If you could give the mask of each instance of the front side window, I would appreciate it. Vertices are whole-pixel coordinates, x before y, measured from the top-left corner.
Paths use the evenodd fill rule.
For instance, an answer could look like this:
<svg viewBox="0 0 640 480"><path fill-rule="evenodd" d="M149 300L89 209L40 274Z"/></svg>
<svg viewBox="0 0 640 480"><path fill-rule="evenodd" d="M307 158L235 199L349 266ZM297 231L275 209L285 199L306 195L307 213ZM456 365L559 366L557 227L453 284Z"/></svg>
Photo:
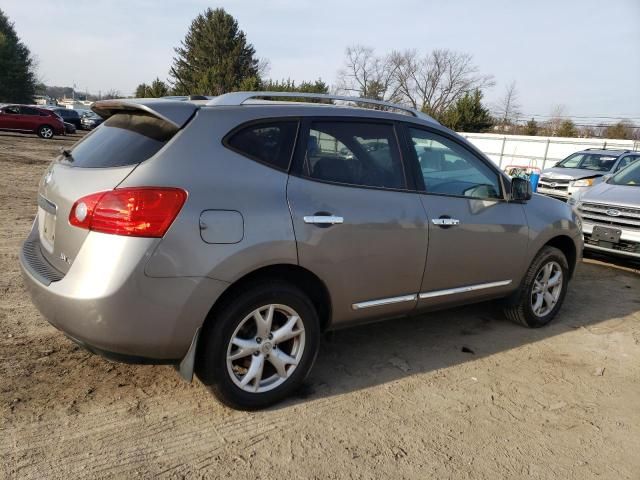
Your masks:
<svg viewBox="0 0 640 480"><path fill-rule="evenodd" d="M281 121L272 123L262 123L248 126L233 134L226 142L228 146L242 154L278 169L287 170L291 159L296 138L298 121Z"/></svg>
<svg viewBox="0 0 640 480"><path fill-rule="evenodd" d="M310 126L304 165L305 174L314 179L352 185L396 189L401 189L406 187L404 172L400 158L393 125L344 121L313 121Z"/></svg>
<svg viewBox="0 0 640 480"><path fill-rule="evenodd" d="M16 115L20 114L20 110L18 106L8 106L3 109L3 111L5 114Z"/></svg>
<svg viewBox="0 0 640 480"><path fill-rule="evenodd" d="M476 198L501 198L499 177L495 172L477 157L460 145L449 139L440 135L420 129L409 128L410 140L417 157L427 193Z"/></svg>
<svg viewBox="0 0 640 480"><path fill-rule="evenodd" d="M636 162L633 162L632 166L623 170L616 174L608 180L608 184L618 185L640 187L640 161Z"/></svg>
<svg viewBox="0 0 640 480"><path fill-rule="evenodd" d="M621 159L616 169L616 171L620 171L640 158L640 156L636 155L627 155Z"/></svg>

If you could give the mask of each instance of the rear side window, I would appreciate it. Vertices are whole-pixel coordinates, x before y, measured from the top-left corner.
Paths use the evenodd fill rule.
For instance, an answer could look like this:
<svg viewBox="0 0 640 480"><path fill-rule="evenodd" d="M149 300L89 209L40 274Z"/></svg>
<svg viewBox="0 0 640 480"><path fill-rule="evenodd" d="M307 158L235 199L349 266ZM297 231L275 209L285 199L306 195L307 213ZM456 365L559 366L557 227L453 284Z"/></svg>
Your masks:
<svg viewBox="0 0 640 480"><path fill-rule="evenodd" d="M29 107L20 107L20 113L24 115L39 115L40 112L37 109Z"/></svg>
<svg viewBox="0 0 640 480"><path fill-rule="evenodd" d="M70 151L71 158L67 158L75 167L93 168L116 167L138 164L149 158L159 151L175 134L179 130L174 125L143 112L119 113L108 118L102 125L87 136Z"/></svg>
<svg viewBox="0 0 640 480"><path fill-rule="evenodd" d="M401 189L406 186L404 172L400 158L393 126L388 124L364 123L352 121L319 121L311 123L305 157L305 171L309 177L320 180L358 186Z"/></svg>
<svg viewBox="0 0 640 480"><path fill-rule="evenodd" d="M250 158L282 170L288 170L295 142L298 125L298 121L281 121L279 122L254 124L246 127L232 134L225 143L228 147Z"/></svg>

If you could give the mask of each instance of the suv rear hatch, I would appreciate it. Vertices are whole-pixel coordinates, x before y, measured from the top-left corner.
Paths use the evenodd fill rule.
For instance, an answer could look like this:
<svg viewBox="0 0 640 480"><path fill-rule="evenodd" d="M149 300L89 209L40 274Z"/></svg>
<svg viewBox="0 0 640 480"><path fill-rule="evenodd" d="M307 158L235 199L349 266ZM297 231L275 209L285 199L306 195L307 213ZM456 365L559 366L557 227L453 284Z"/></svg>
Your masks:
<svg viewBox="0 0 640 480"><path fill-rule="evenodd" d="M114 189L142 162L152 157L166 145L192 117L198 107L192 103L162 100L146 101L113 100L96 103L92 109L105 118L105 122L53 161L40 182L38 190L38 227L41 252L48 262L63 274L68 271L90 230L70 226L69 213L76 200L87 195Z"/></svg>

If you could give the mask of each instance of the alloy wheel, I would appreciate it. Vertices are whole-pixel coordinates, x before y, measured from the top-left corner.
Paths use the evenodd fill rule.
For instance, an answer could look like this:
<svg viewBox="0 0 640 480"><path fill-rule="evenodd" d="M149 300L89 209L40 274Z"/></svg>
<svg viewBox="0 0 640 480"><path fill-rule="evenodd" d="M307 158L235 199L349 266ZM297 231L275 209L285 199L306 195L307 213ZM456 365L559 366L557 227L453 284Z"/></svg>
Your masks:
<svg viewBox="0 0 640 480"><path fill-rule="evenodd" d="M554 308L559 300L563 285L563 271L560 265L555 261L550 261L542 266L535 279L531 293L531 307L534 314L538 317L543 317L549 314Z"/></svg>
<svg viewBox="0 0 640 480"><path fill-rule="evenodd" d="M240 322L231 337L228 345L226 358L227 370L234 384L244 391L252 393L262 393L275 389L289 379L302 359L305 346L305 330L303 322L297 312L290 307L280 304L268 304L255 309Z"/></svg>

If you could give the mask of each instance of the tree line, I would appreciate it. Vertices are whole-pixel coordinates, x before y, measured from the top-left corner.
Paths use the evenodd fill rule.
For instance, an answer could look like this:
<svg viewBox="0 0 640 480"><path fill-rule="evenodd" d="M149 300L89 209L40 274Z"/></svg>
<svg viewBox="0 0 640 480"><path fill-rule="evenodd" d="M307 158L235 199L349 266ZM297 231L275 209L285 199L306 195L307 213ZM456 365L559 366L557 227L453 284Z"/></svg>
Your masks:
<svg viewBox="0 0 640 480"><path fill-rule="evenodd" d="M515 134L561 136L605 136L609 138L639 138L640 130L627 120L614 125L589 129L575 124L559 111L546 122L523 121L515 82L510 83L496 105L486 105L483 93L496 84L493 76L482 73L471 55L446 49L437 49L426 53L411 49L378 54L369 46L355 45L347 48L342 68L338 71L334 91L344 95L387 101L408 106L426 113L453 130L471 132L489 131ZM233 91L283 91L317 93L329 93L330 87L321 79L297 83L290 79L275 80L267 78L269 61L257 57L256 51L234 17L221 8L208 8L192 21L184 38L176 48L166 81L156 78L138 85L135 90L135 97L163 97L173 95L218 95ZM50 87L36 81L35 63L26 45L20 41L9 18L0 9L0 102L31 103L35 94L46 94L53 97L73 96L89 100L121 97L120 91L111 90L97 96L75 91L69 87Z"/></svg>

